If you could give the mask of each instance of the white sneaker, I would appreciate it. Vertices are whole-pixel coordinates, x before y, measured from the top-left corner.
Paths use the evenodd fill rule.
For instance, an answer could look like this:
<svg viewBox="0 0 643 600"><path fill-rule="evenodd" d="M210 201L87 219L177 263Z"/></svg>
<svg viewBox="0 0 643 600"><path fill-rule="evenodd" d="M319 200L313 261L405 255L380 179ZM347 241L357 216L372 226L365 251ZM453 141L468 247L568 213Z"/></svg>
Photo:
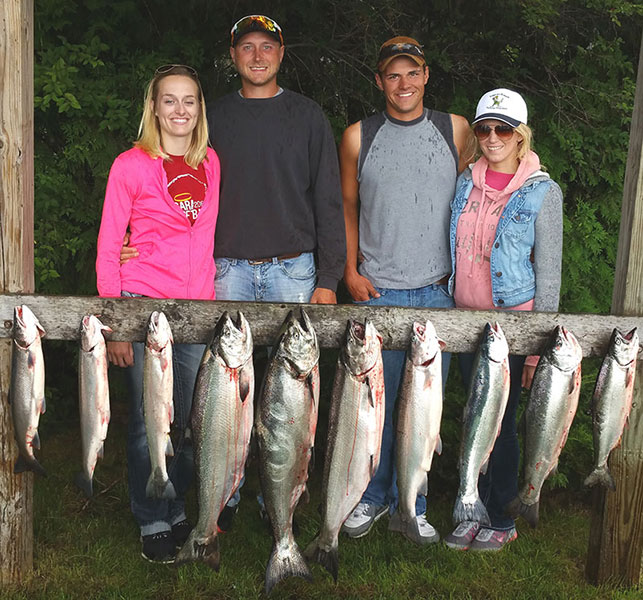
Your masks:
<svg viewBox="0 0 643 600"><path fill-rule="evenodd" d="M389 507L373 505L368 503L359 503L343 524L341 531L353 538L359 538L365 536L370 530L375 522L387 513Z"/></svg>
<svg viewBox="0 0 643 600"><path fill-rule="evenodd" d="M406 537L417 544L424 545L438 542L440 538L439 534L431 524L427 520L425 515L419 515L405 523L400 517L397 511L392 516L389 525L389 530L401 533Z"/></svg>

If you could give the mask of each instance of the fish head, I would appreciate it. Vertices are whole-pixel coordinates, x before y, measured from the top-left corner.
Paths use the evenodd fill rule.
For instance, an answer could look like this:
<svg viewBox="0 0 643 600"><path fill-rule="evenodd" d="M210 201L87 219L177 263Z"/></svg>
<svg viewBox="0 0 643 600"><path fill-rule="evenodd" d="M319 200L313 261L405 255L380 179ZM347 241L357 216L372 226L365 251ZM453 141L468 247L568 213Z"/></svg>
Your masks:
<svg viewBox="0 0 643 600"><path fill-rule="evenodd" d="M549 344L544 354L552 364L562 371L572 371L576 369L582 360L582 349L573 333L564 327L559 325L554 331Z"/></svg>
<svg viewBox="0 0 643 600"><path fill-rule="evenodd" d="M417 322L413 322L409 351L409 356L411 361L414 366L423 367L428 367L433 362L440 351L445 347L445 343L438 338L435 328L428 319L425 323Z"/></svg>
<svg viewBox="0 0 643 600"><path fill-rule="evenodd" d="M288 362L298 375L307 375L319 361L319 346L314 328L305 310L301 309L299 319L294 311L290 311L281 329L281 333L274 356L279 357Z"/></svg>
<svg viewBox="0 0 643 600"><path fill-rule="evenodd" d="M344 363L350 372L354 375L359 375L370 371L376 363L381 352L382 342L382 338L373 324L370 320L366 319L364 323L353 320L348 321L344 343L342 350L342 358Z"/></svg>
<svg viewBox="0 0 643 600"><path fill-rule="evenodd" d="M637 331L637 327L625 334L615 328L612 333L608 353L622 366L627 366L636 360L639 350L639 337Z"/></svg>
<svg viewBox="0 0 643 600"><path fill-rule="evenodd" d="M14 309L13 339L20 347L25 348L29 347L37 338L45 335L45 331L32 311L25 305L18 305Z"/></svg>
<svg viewBox="0 0 643 600"><path fill-rule="evenodd" d="M253 347L253 342L250 327L245 317L241 311L238 311L236 320L232 319L229 313L225 311L217 323L213 337L210 344L213 354L217 354L221 357L228 367L233 369L238 368L245 364L252 355Z"/></svg>
<svg viewBox="0 0 643 600"><path fill-rule="evenodd" d="M166 315L161 311L153 311L150 316L148 323L146 342L146 346L150 349L156 352L160 352L170 344L174 342L169 324Z"/></svg>
<svg viewBox="0 0 643 600"><path fill-rule="evenodd" d="M503 331L498 322L494 324L487 322L485 326L479 346L479 352L487 357L493 362L500 363L507 359L509 350L507 341Z"/></svg>
<svg viewBox="0 0 643 600"><path fill-rule="evenodd" d="M104 343L103 331L112 332L111 328L104 325L95 315L85 315L82 319L80 329L80 341L81 349L85 352L90 352L99 344Z"/></svg>

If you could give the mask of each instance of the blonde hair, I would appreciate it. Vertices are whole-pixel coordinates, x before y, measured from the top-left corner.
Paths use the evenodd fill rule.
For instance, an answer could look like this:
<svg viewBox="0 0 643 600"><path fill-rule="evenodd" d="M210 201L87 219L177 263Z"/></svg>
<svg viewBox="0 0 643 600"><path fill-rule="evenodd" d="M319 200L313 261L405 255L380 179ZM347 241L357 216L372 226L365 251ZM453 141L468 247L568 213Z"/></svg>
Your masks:
<svg viewBox="0 0 643 600"><path fill-rule="evenodd" d="M520 123L515 129L515 133L519 134L523 139L518 143L517 156L518 163L527 155L530 151L533 138L533 133L530 127L524 123ZM479 158L482 154L481 148L477 136L471 135L469 139L466 147L469 152L472 151L468 144L473 144L475 148L472 153L474 158Z"/></svg>
<svg viewBox="0 0 643 600"><path fill-rule="evenodd" d="M173 75L178 75L188 77L196 83L198 91L198 99L200 107L198 121L192 133L191 143L185 155L185 163L196 169L207 156L208 133L206 109L201 86L195 70L181 65L177 65L165 72L156 74L149 83L146 89L143 111L136 140L134 146L144 151L153 158L169 159L169 155L161 148L161 135L159 123L154 111L154 104L157 99L160 81L166 77Z"/></svg>

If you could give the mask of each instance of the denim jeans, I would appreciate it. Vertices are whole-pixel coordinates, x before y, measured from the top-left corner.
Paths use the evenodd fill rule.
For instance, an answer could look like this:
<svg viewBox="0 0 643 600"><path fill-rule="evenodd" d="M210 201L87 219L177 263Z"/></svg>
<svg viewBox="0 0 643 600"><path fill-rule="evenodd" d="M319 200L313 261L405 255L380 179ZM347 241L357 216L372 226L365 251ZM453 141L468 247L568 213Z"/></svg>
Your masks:
<svg viewBox="0 0 643 600"><path fill-rule="evenodd" d="M141 530L141 535L149 535L169 530L173 524L185 519L185 494L193 479L194 467L191 441L185 437L185 430L189 422L196 377L205 346L201 344L174 344L173 349L174 399L174 421L172 425L171 438L174 451L174 457L168 457L167 468L169 477L174 486L177 496L174 500L147 498L146 487L151 471L143 408L143 371L144 343L133 343L134 355L134 365L126 369L126 379L129 395L128 435L127 440L128 479L131 510Z"/></svg>
<svg viewBox="0 0 643 600"><path fill-rule="evenodd" d="M490 519L492 528L498 530L508 530L515 526L515 521L505 514L505 506L518 495L518 474L520 454L516 420L521 394L521 379L523 367L525 360L525 356L509 355L510 375L510 393L499 435L495 442L490 458L486 474L480 474L478 482L478 490L482 501L487 509ZM468 389L472 374L474 354L465 353L458 356L463 385Z"/></svg>
<svg viewBox="0 0 643 600"><path fill-rule="evenodd" d="M315 287L316 273L314 258L312 253L303 253L296 258L281 260L274 258L269 262L254 265L245 259L225 258L215 258L216 268L215 287L217 300L280 302L290 302L305 303L309 301Z"/></svg>
<svg viewBox="0 0 643 600"><path fill-rule="evenodd" d="M405 361L405 350L385 350L382 355L383 361L385 392L385 414L379 467L363 495L362 502L381 506L388 505L392 513L397 507L398 493L396 482L394 414L398 391ZM421 288L398 290L394 289L376 288L381 297L355 303L355 304L374 306L397 306L443 308L454 308L454 300L448 293L446 285L433 284ZM443 389L446 382L451 357L450 353L442 352L442 367ZM426 497L418 494L416 502L416 514L420 515L426 513Z"/></svg>
<svg viewBox="0 0 643 600"><path fill-rule="evenodd" d="M303 253L299 256L291 259L279 260L275 257L269 262L253 265L248 260L231 258L215 258L216 267L215 288L217 300L243 301L308 303L314 290L316 281L316 269L313 253ZM227 504L231 508L240 502L240 489L245 481L245 476ZM261 505L262 498L258 497Z"/></svg>

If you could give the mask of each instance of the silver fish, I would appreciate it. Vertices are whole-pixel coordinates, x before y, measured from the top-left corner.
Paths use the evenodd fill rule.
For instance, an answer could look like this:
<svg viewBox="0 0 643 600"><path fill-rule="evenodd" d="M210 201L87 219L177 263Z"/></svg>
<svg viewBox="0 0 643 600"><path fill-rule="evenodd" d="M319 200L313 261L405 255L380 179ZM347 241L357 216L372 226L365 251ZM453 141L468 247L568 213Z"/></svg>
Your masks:
<svg viewBox="0 0 643 600"><path fill-rule="evenodd" d="M45 411L45 371L41 337L45 335L45 331L31 310L25 305L15 307L14 314L11 381L9 395L15 437L18 447L19 454L14 467L14 474L30 470L46 476L45 470L34 456L34 449L40 449L40 441L37 429L40 417Z"/></svg>
<svg viewBox="0 0 643 600"><path fill-rule="evenodd" d="M147 497L170 499L176 498L176 492L167 472L166 457L175 455L170 438L170 427L174 417L173 390L173 373L172 350L173 338L165 313L154 311L149 320L144 352L143 387L143 398L144 416L151 466L151 473L146 486Z"/></svg>
<svg viewBox="0 0 643 600"><path fill-rule="evenodd" d="M293 513L300 497L305 490L317 421L319 396L318 343L314 329L305 311L301 308L301 318L297 319L291 310L282 327L264 378L255 420L260 462L260 477L267 514L270 519L274 540L274 546L267 566L265 578L265 590L268 595L276 583L289 576L299 576L312 580L311 573L294 538L292 527Z"/></svg>
<svg viewBox="0 0 643 600"><path fill-rule="evenodd" d="M191 419L196 471L199 508L198 522L177 556L176 562L202 561L218 571L220 560L217 521L222 510L238 487L243 476L248 453L253 421L254 371L252 358L253 342L250 326L240 311L234 323L227 311L218 321L212 340L204 352L196 382Z"/></svg>
<svg viewBox="0 0 643 600"><path fill-rule="evenodd" d="M475 521L487 526L490 522L487 511L479 497L478 490L478 480L480 472L486 473L489 458L500 430L509 394L510 380L508 357L508 345L500 325L487 323L474 360L472 378L464 413L463 434L459 463L460 485L453 512L453 519L456 524L465 521Z"/></svg>
<svg viewBox="0 0 643 600"><path fill-rule="evenodd" d="M536 527L539 517L539 499L543 483L549 474L556 468L560 453L565 444L577 408L580 389L582 350L574 335L563 327L557 326L546 349L541 356L533 378L529 400L525 410L524 469L524 482L516 498L509 503L506 511L513 519L522 515L532 527Z"/></svg>
<svg viewBox="0 0 643 600"><path fill-rule="evenodd" d="M306 557L322 564L337 581L338 569L338 537L341 526L360 500L379 464L385 401L383 372L381 352L382 339L373 324L368 320L363 324L349 319L343 345L338 358L331 400L322 489L322 522L320 534L310 543L305 552Z"/></svg>
<svg viewBox="0 0 643 600"><path fill-rule="evenodd" d="M636 327L624 336L617 328L613 330L607 354L602 363L597 379L592 399L593 433L595 456L594 468L585 481L585 486L592 486L598 483L613 490L617 488L607 465L609 454L620 442L624 428L631 410L636 369L636 361L639 348L639 338Z"/></svg>
<svg viewBox="0 0 643 600"><path fill-rule="evenodd" d="M441 349L446 345L438 337L433 324L428 320L424 323L414 322L412 329L412 334L398 399L398 409L396 447L397 482L399 498L399 506L392 519L399 520L399 530L406 531L409 526L415 526L415 505L418 494L428 495L428 474L430 470L434 453L441 453L440 427L443 401L441 368L442 370Z"/></svg>
<svg viewBox="0 0 643 600"><path fill-rule="evenodd" d="M98 457L103 457L104 444L107 434L110 414L107 352L103 331L112 332L110 328L102 324L96 316L88 315L83 317L81 324L79 360L79 400L82 452L82 471L76 475L75 481L89 498L93 493L93 475Z"/></svg>

